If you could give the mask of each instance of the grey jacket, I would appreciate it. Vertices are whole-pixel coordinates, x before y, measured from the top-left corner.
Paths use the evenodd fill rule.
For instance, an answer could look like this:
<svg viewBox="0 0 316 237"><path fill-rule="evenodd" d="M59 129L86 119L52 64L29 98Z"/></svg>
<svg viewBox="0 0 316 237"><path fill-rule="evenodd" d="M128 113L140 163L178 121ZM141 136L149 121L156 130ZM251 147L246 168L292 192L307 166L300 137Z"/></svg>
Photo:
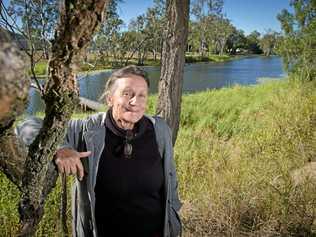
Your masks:
<svg viewBox="0 0 316 237"><path fill-rule="evenodd" d="M95 194L94 190L96 183L96 179L100 157L103 151L106 135L106 130L104 125L106 113L98 113L85 120L71 120L69 124L65 141L62 147L69 147L79 151L92 151L90 157L81 159L85 170L85 175L82 181L76 180L73 190L72 215L73 213L73 236L80 237L97 236L96 224L94 215L95 207ZM157 142L160 154L163 160L165 181L164 186L166 196L165 205L165 216L163 237L175 237L181 234L181 221L178 212L181 206L178 195L177 184L178 186L173 155L173 149L170 129L164 120L158 117L148 117L154 126Z"/></svg>

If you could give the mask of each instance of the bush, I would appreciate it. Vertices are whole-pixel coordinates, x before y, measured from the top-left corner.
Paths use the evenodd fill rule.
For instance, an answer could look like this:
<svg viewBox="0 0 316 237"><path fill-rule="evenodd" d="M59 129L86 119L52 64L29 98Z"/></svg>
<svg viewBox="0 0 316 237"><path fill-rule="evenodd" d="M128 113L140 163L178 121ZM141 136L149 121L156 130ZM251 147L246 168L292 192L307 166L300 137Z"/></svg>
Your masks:
<svg viewBox="0 0 316 237"><path fill-rule="evenodd" d="M316 63L316 4L315 0L295 0L297 1L291 1L290 5L294 9L290 12L285 9L278 15L278 19L280 22L284 33L277 47L277 51L282 57L287 70L301 80L316 80L316 71L315 67Z"/></svg>

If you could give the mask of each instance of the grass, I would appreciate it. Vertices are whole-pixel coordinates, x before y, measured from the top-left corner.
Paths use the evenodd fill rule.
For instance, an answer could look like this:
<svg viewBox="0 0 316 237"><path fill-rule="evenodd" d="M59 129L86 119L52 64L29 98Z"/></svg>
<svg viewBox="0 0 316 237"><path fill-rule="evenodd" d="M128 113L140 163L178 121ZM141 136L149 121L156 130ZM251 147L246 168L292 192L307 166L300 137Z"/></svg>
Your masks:
<svg viewBox="0 0 316 237"><path fill-rule="evenodd" d="M181 211L184 227L184 236L316 236L316 177L307 177L297 186L292 177L293 171L316 159L316 82L302 83L283 80L281 81L270 81L254 86L240 86L184 95L183 100L179 134L175 148L175 156L179 181L180 197L184 204ZM18 191L0 174L1 189L0 194L0 228L2 236L12 236L18 228L16 205L19 197ZM58 186L52 194L46 206L47 210L37 236L57 236L60 230L58 212L60 195ZM149 98L148 114L155 112L156 95ZM79 117L86 116L82 113Z"/></svg>
<svg viewBox="0 0 316 237"><path fill-rule="evenodd" d="M39 76L46 76L47 74L47 62L45 61L42 61L38 62L35 66L35 74ZM31 73L30 71L29 73Z"/></svg>
<svg viewBox="0 0 316 237"><path fill-rule="evenodd" d="M201 56L197 54L191 54L187 53L185 58L185 62L188 63L205 62L224 62L233 59L233 56L225 55L217 55L211 54L203 56Z"/></svg>
<svg viewBox="0 0 316 237"><path fill-rule="evenodd" d="M180 182L180 192L184 205L182 214L187 235L198 236L210 236L222 234L229 236L316 236L315 220L316 216L316 178L307 177L302 185L295 185L291 176L292 172L315 158L316 148L316 102L315 83L305 84L274 81L251 87L238 87L207 92L186 96L183 100L183 112L181 118L181 127L175 150L175 154Z"/></svg>

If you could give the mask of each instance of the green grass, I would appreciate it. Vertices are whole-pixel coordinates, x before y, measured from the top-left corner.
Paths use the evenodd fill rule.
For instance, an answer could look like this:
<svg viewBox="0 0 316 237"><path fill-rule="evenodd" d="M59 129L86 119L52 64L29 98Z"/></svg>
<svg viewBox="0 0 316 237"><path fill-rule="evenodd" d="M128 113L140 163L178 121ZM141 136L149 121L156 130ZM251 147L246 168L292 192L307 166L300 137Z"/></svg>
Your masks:
<svg viewBox="0 0 316 237"><path fill-rule="evenodd" d="M184 95L183 98L180 128L175 148L175 156L179 181L180 197L184 204L181 213L184 223L184 236L316 236L316 179L308 178L299 185L295 185L291 175L294 170L303 166L310 160L315 161L316 149L316 82L302 83L283 80L281 81L268 81L259 85L228 88ZM5 236L14 235L18 225L16 206L19 196L17 190L1 175L0 231ZM47 210L37 236L58 236L59 226L59 191L57 188L51 195L46 206ZM157 96L149 97L148 114L154 113ZM85 113L75 116L84 117Z"/></svg>
<svg viewBox="0 0 316 237"><path fill-rule="evenodd" d="M210 236L222 233L235 236L245 234L251 236L315 236L316 228L314 221L316 217L316 180L307 180L303 185L295 186L291 175L292 171L315 159L316 145L316 102L315 83L303 84L276 81L249 87L236 87L229 89L224 89L185 96L183 100L183 111L181 117L181 127L176 145L175 154L180 182L180 194L184 201L183 214L186 231L194 236Z"/></svg>
<svg viewBox="0 0 316 237"><path fill-rule="evenodd" d="M40 61L42 62L38 62L35 66L35 74L39 76L43 76L47 75L47 66L48 66L46 61Z"/></svg>
<svg viewBox="0 0 316 237"><path fill-rule="evenodd" d="M187 63L207 62L224 62L233 59L233 57L228 55L208 55L202 56L194 54L186 54L185 61Z"/></svg>

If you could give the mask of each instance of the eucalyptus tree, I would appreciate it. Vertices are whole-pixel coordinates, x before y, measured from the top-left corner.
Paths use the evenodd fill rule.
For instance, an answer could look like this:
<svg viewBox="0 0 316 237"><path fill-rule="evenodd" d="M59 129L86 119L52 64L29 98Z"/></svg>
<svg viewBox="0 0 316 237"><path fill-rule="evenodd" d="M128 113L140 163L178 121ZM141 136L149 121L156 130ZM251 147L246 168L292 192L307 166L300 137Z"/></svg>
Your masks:
<svg viewBox="0 0 316 237"><path fill-rule="evenodd" d="M25 52L28 57L30 65L30 69L32 76L41 92L42 90L38 81L35 68L40 61L44 59L48 60L51 46L51 40L53 37L54 28L56 24L58 15L58 1L54 0L37 0L39 1L31 0L11 0L7 8L1 0L0 26L10 32L11 37L13 36L12 40L16 42L21 49Z"/></svg>
<svg viewBox="0 0 316 237"><path fill-rule="evenodd" d="M213 51L217 54L222 55L226 52L225 51L229 37L234 33L235 29L235 27L230 23L229 19L226 18L222 16L212 16L210 20L209 19L210 24L207 32L207 39L206 37L209 46L209 50L213 48Z"/></svg>
<svg viewBox="0 0 316 237"><path fill-rule="evenodd" d="M128 65L130 60L133 59L134 56L140 46L138 40L137 42L138 37L136 32L130 31L125 31L121 33L120 45L119 50L120 48L120 65Z"/></svg>
<svg viewBox="0 0 316 237"><path fill-rule="evenodd" d="M232 33L228 39L227 44L227 49L230 54L235 54L240 52L244 52L247 48L247 40L244 34L243 30L239 30L235 28L233 33Z"/></svg>
<svg viewBox="0 0 316 237"><path fill-rule="evenodd" d="M132 20L129 25L129 30L133 32L137 35L137 42L138 40L137 48L132 52L137 51L138 64L141 65L144 63L144 59L149 57L149 52L151 52L154 60L156 61L158 54L161 59L162 47L162 39L163 31L166 25L165 14L165 0L155 0L153 7L148 8L144 14L140 15L135 19Z"/></svg>
<svg viewBox="0 0 316 237"><path fill-rule="evenodd" d="M207 33L210 29L209 28L211 24L212 19L216 16L220 16L222 13L223 6L224 2L223 0L194 0L192 3L191 9L191 13L194 17L196 22L197 22L196 26L197 28L196 30L197 36L199 40L199 51L202 57L207 49Z"/></svg>
<svg viewBox="0 0 316 237"><path fill-rule="evenodd" d="M288 71L297 75L303 80L315 80L316 76L316 5L316 0L294 0L290 2L294 12L292 13L284 9L278 16L278 18L281 23L283 34L281 42L278 45L278 52L283 58L284 63Z"/></svg>
<svg viewBox="0 0 316 237"><path fill-rule="evenodd" d="M135 34L136 44L135 43L136 46L135 50L137 55L137 64L139 65L143 65L147 47L146 46L146 42L149 38L149 37L146 33L145 35L146 19L147 21L145 14L142 14L131 20L131 21L129 24L129 31L133 32Z"/></svg>
<svg viewBox="0 0 316 237"><path fill-rule="evenodd" d="M261 38L259 42L260 47L263 52L263 53L265 56L269 56L274 53L278 38L278 33L274 31L270 30L268 30Z"/></svg>
<svg viewBox="0 0 316 237"><path fill-rule="evenodd" d="M19 205L21 228L19 236L33 236L43 215L45 200L55 185L58 174L53 159L57 147L63 140L65 133L65 127L78 101L78 90L76 86L75 63L77 58L87 46L102 20L105 7L109 0L64 0L60 6L59 22L52 40L52 44L48 70L48 79L45 85L42 97L46 105L43 125L39 133L27 149L16 136L13 125L18 116L24 111L29 85L25 71L25 63L18 50L9 41L0 45L0 163L0 169L17 187L21 193L21 199Z"/></svg>
<svg viewBox="0 0 316 237"><path fill-rule="evenodd" d="M165 5L163 5L164 2L160 0L156 0L153 7L152 8L148 8L146 12L146 25L144 31L144 32L148 37L148 41L147 46L152 53L153 54L153 58L156 62L157 59L157 55L159 54L159 58L161 58L162 48L162 39L163 31L166 25L165 12Z"/></svg>
<svg viewBox="0 0 316 237"><path fill-rule="evenodd" d="M200 43L199 38L199 33L197 25L198 23L195 21L191 21L190 19L188 29L188 41L187 52L198 52Z"/></svg>
<svg viewBox="0 0 316 237"><path fill-rule="evenodd" d="M158 89L158 95L157 114L158 114L165 118L172 131L173 144L175 143L179 127L181 108L181 101L183 78L183 74L185 59L185 53L187 42L190 0L166 0L166 27L163 36L163 49L161 61L161 72Z"/></svg>
<svg viewBox="0 0 316 237"><path fill-rule="evenodd" d="M250 53L258 54L262 53L262 49L261 51L259 44L261 34L257 31L253 31L248 35L246 36L247 40L248 47L247 48Z"/></svg>
<svg viewBox="0 0 316 237"><path fill-rule="evenodd" d="M58 1L54 0L42 0L36 1L28 0L30 1L20 0L11 0L8 8L6 13L8 14L7 19L4 13L2 16L2 24L5 28L15 32L19 33L26 39L28 43L28 47L25 49L27 53L31 54L30 50L42 50L44 59L48 59L49 55L49 49L51 45L50 39L52 39L53 35L54 27L55 27L58 15ZM14 23L20 20L22 24L20 25ZM16 41L19 43L19 40Z"/></svg>
<svg viewBox="0 0 316 237"><path fill-rule="evenodd" d="M105 11L106 18L102 24L99 31L96 34L93 41L93 48L98 54L99 60L104 64L111 63L113 67L117 65L121 55L119 54L122 44L122 35L121 30L124 24L123 20L119 16L117 12L117 6L120 1L116 0L111 0L109 6Z"/></svg>

